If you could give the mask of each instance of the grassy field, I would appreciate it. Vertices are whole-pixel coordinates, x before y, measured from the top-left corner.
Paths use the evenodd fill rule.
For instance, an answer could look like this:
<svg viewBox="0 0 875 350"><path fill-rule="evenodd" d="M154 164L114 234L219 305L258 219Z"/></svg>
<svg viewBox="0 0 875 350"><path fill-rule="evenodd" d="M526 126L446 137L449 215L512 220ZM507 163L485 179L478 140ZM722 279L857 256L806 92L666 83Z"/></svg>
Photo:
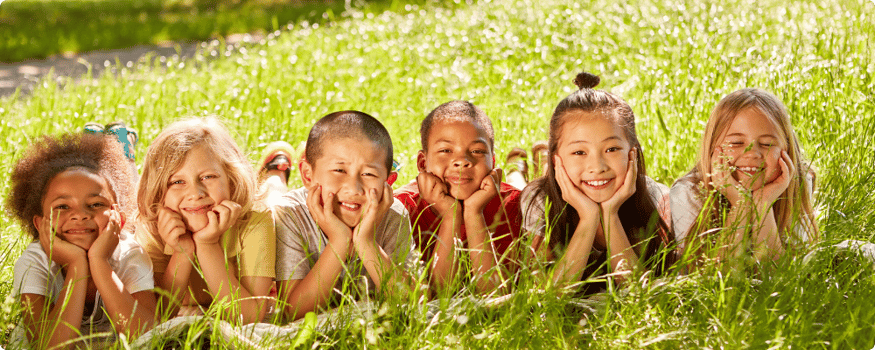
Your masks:
<svg viewBox="0 0 875 350"><path fill-rule="evenodd" d="M149 44L163 44L171 41L190 40L206 40L231 34L256 32L265 33L277 31L290 22L327 22L343 11L345 1L255 0L83 0L6 0L0 7L0 62L13 62L33 58L41 58L58 54L72 54L84 51L125 48L136 45ZM379 1L371 1L372 7L391 8L398 6L397 1Z"/></svg>
<svg viewBox="0 0 875 350"><path fill-rule="evenodd" d="M399 184L414 178L419 122L434 106L452 99L469 99L484 109L494 122L499 160L514 146L527 147L546 136L547 121L555 104L572 90L571 78L582 69L602 75L601 87L626 97L638 117L638 130L651 177L668 184L691 168L707 114L721 97L741 87L760 87L776 93L787 105L806 154L818 171L817 207L824 245L846 239L875 240L875 204L871 199L875 177L875 45L874 2L863 0L785 1L614 1L512 0L479 2L448 8L425 4L377 14L351 10L328 26L303 23L266 38L262 43L226 55L224 51L204 52L186 63L170 60L132 71L120 66L117 74L59 89L49 79L29 97L0 99L0 151L0 179L5 179L19 152L37 135L80 130L84 122L124 120L138 129L144 146L168 123L186 116L219 115L254 161L265 143L281 139L297 145L317 118L340 109L361 109L381 119L391 133L402 167ZM791 348L871 349L875 340L875 269L855 256L819 259L803 266L800 256L790 256L754 275L703 271L659 285L636 283L608 296L595 313L567 305L567 299L528 291L537 287L527 270L507 303L490 309L465 301L428 320L416 312L418 300L389 305L383 312L306 338L305 347L315 342L342 348L655 348ZM26 243L15 223L3 216L0 236L5 244L0 267L0 300L10 292L14 260ZM16 323L13 299L5 298L0 326Z"/></svg>

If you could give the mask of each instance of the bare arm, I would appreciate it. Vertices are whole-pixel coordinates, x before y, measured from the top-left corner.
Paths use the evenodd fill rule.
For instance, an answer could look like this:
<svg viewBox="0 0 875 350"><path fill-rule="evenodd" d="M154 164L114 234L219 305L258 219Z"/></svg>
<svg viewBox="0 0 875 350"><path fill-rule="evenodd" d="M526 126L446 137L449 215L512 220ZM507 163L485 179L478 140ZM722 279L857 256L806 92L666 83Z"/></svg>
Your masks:
<svg viewBox="0 0 875 350"><path fill-rule="evenodd" d="M406 273L393 262L388 255L376 242L376 230L378 223L382 222L394 201L391 186L386 183L383 187L382 192L378 194L376 189L370 189L367 193L368 205L362 220L353 233L353 246L368 274L379 290L385 281L391 286L402 284L413 290L413 282ZM390 292L398 290L390 288Z"/></svg>
<svg viewBox="0 0 875 350"><path fill-rule="evenodd" d="M292 320L300 319L308 312L314 311L318 308L326 305L329 301L334 287L343 269L343 263L349 250L349 243L342 242L337 245L330 241L324 251L304 279L280 281L278 288L283 298L284 306L283 310L286 317Z"/></svg>
<svg viewBox="0 0 875 350"><path fill-rule="evenodd" d="M151 291L143 291L132 294L127 290L122 282L111 268L106 260L100 259L91 259L89 261L94 282L104 301L108 316L112 321L117 331L123 332L130 336L137 336L155 325L155 294Z"/></svg>
<svg viewBox="0 0 875 350"><path fill-rule="evenodd" d="M498 263L495 252L492 235L486 223L483 212L487 204L498 195L501 176L501 169L495 169L481 181L480 188L466 200L463 215L467 233L468 246L479 293L485 293L493 291L502 286L505 276L502 266Z"/></svg>
<svg viewBox="0 0 875 350"><path fill-rule="evenodd" d="M299 319L307 313L327 304L330 299L333 288L343 269L343 264L349 257L352 245L352 230L336 216L332 210L336 197L334 193L323 193L321 186L315 185L308 189L307 204L310 213L328 239L326 247L307 275L301 280L280 281L279 289L285 300L284 312L287 317L293 319Z"/></svg>
<svg viewBox="0 0 875 350"><path fill-rule="evenodd" d="M46 314L47 301L44 296L35 294L21 294L21 300L23 307L23 321L30 343L39 349L48 349L70 340L78 336L85 304L87 290L88 264L83 253L81 260L68 265L65 274L64 286L59 293L58 300L51 304Z"/></svg>

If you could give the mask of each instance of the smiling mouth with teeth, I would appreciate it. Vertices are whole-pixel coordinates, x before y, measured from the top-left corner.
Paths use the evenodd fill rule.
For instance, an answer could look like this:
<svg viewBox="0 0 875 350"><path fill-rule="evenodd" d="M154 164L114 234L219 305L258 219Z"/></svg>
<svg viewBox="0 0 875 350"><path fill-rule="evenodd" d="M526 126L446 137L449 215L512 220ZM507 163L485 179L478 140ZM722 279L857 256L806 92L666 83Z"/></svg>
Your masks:
<svg viewBox="0 0 875 350"><path fill-rule="evenodd" d="M75 229L65 230L64 233L70 235L92 234L96 232L96 229L88 229L82 228L84 229Z"/></svg>
<svg viewBox="0 0 875 350"><path fill-rule="evenodd" d="M757 167L736 167L737 170L748 174L752 174L757 173L761 171L761 168Z"/></svg>
<svg viewBox="0 0 875 350"><path fill-rule="evenodd" d="M606 180L599 180L583 181L584 183L590 187L596 188L600 188L604 187L614 179L608 179Z"/></svg>
<svg viewBox="0 0 875 350"><path fill-rule="evenodd" d="M361 204L349 203L345 202L341 202L340 205L343 208L349 210L354 211L358 210L361 206Z"/></svg>

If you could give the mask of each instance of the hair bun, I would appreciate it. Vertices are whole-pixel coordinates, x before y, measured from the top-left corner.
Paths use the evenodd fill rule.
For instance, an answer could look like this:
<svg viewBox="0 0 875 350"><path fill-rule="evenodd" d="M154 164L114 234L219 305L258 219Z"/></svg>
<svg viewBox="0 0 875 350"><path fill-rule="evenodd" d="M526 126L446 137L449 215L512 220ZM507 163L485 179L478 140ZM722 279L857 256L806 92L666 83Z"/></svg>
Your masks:
<svg viewBox="0 0 875 350"><path fill-rule="evenodd" d="M573 82L581 89L591 89L596 87L600 82L600 78L593 74L586 72L580 72L575 78Z"/></svg>

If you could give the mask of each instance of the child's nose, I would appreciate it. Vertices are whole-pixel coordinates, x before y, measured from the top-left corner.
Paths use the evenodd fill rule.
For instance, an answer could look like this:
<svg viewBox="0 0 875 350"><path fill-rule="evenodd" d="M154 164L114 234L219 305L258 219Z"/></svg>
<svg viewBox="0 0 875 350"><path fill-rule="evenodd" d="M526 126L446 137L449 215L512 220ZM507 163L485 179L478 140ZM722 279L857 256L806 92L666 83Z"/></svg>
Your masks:
<svg viewBox="0 0 875 350"><path fill-rule="evenodd" d="M607 171L608 168L604 158L599 154L592 156L586 161L586 170L590 173L601 173Z"/></svg>
<svg viewBox="0 0 875 350"><path fill-rule="evenodd" d="M364 185L360 177L354 176L348 179L344 187L353 194L364 194Z"/></svg>
<svg viewBox="0 0 875 350"><path fill-rule="evenodd" d="M195 199L204 197L207 191L205 185L199 182L195 182L194 185L189 187L189 190L187 194L190 198L195 198Z"/></svg>
<svg viewBox="0 0 875 350"><path fill-rule="evenodd" d="M71 213L70 218L70 219L75 220L85 220L90 219L93 215L92 211L85 208L84 208L78 207L80 208L74 208Z"/></svg>
<svg viewBox="0 0 875 350"><path fill-rule="evenodd" d="M457 158L453 161L453 166L456 167L469 167L472 165L472 161L469 156L465 155L464 155Z"/></svg>

